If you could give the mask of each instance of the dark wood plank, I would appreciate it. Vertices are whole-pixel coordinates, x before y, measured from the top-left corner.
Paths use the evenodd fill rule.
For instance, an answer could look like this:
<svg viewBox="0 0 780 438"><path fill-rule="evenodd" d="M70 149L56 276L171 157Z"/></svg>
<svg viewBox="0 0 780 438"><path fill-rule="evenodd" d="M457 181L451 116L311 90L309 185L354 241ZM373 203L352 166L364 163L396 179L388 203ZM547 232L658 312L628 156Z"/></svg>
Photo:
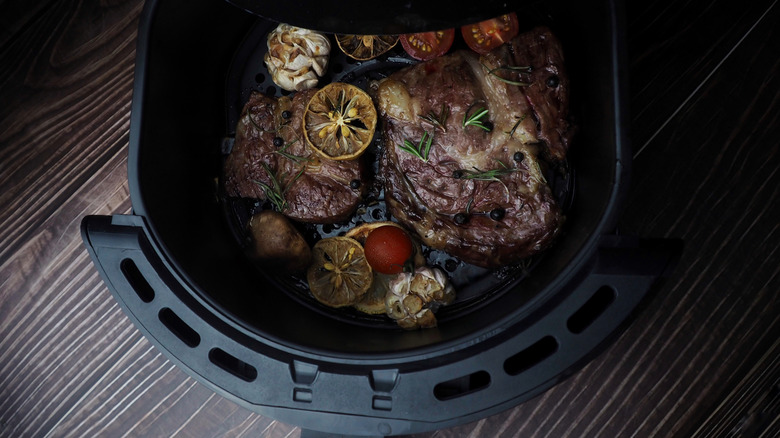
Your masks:
<svg viewBox="0 0 780 438"><path fill-rule="evenodd" d="M0 2L0 52L4 52L8 45L16 41L26 30L30 26L34 25L45 12L48 9L54 5L55 1L51 0L30 1L20 0L4 0Z"/></svg>
<svg viewBox="0 0 780 438"><path fill-rule="evenodd" d="M476 422L414 437L671 436L778 436L780 366L780 262L779 155L778 69L780 6L769 0L739 4L720 2L628 2L628 46L630 58L631 129L635 155L631 193L620 226L621 232L638 236L683 238L687 244L676 272L657 292L623 335L591 363L555 388L520 406ZM176 367L143 338L116 304L92 265L80 241L79 222L87 214L130 214L126 167L136 34L142 0L5 2L0 2L0 208L0 436L190 436L283 437L300 435L300 429L253 413L213 393Z"/></svg>
<svg viewBox="0 0 780 438"><path fill-rule="evenodd" d="M776 337L774 343L767 349L755 352L762 354L743 359L743 367L732 375L735 385L723 385L731 390L722 390L723 395L717 398L718 402L714 408L703 413L703 418L692 427L689 436L757 436L761 434L767 437L780 436L780 338Z"/></svg>
<svg viewBox="0 0 780 438"><path fill-rule="evenodd" d="M627 18L627 48L629 53L632 135L636 147L640 148L668 123L668 118L685 106L688 100L704 83L713 83L708 77L720 69L720 63L727 59L732 51L738 50L751 51L751 46L743 44L743 39L757 23L769 20L761 17L777 2L769 1L744 2L735 8L733 2L722 0L712 2L688 1L679 2L656 1L646 2L626 2Z"/></svg>

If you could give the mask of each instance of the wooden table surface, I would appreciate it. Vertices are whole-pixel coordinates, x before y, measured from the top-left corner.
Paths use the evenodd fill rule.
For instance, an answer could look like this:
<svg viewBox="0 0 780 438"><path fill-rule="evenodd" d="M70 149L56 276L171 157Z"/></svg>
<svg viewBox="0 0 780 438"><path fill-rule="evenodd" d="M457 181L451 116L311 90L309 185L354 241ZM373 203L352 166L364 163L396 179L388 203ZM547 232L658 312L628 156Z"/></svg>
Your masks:
<svg viewBox="0 0 780 438"><path fill-rule="evenodd" d="M710 2L626 2L630 72L630 126L634 160L630 196L620 223L621 234L684 239L685 245L678 267L621 337L582 370L544 394L510 410L470 424L415 436L424 437L601 437L780 436L780 118L780 7L775 0L740 2L717 0ZM297 437L301 429L247 411L207 389L172 364L136 330L99 277L83 245L79 231L80 219L89 214L127 214L131 212L126 170L136 34L143 1L0 0L0 390L0 436Z"/></svg>

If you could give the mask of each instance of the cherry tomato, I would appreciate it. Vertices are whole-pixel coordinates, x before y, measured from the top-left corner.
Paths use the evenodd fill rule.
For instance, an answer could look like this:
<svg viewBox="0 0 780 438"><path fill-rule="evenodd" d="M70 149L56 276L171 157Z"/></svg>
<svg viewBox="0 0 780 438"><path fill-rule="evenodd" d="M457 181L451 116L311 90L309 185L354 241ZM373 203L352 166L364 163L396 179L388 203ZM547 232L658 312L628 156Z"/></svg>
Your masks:
<svg viewBox="0 0 780 438"><path fill-rule="evenodd" d="M405 263L412 255L413 249L412 242L408 234L398 227L390 225L385 225L372 230L366 239L364 246L365 256L368 262L375 271L386 274L396 274L402 272Z"/></svg>
<svg viewBox="0 0 780 438"><path fill-rule="evenodd" d="M481 54L485 54L509 40L519 33L519 26L517 17L515 13L509 13L492 19L464 26L462 26L461 31L464 39L469 47L476 52Z"/></svg>
<svg viewBox="0 0 780 438"><path fill-rule="evenodd" d="M454 28L445 30L408 34L404 34L400 36L401 43L407 53L414 58L423 61L433 59L446 53L450 48L454 40L455 32Z"/></svg>

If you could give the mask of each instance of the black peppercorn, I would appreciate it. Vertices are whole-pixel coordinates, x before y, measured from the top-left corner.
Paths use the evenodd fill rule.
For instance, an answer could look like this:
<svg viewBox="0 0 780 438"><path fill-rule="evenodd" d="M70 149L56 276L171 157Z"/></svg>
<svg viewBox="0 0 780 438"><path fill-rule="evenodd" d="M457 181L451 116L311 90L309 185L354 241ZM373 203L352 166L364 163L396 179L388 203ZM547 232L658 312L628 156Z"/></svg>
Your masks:
<svg viewBox="0 0 780 438"><path fill-rule="evenodd" d="M459 264L458 260L452 259L447 259L444 266L447 271L452 272L456 270Z"/></svg>
<svg viewBox="0 0 780 438"><path fill-rule="evenodd" d="M514 153L513 158L515 162L522 162L524 158L524 154L523 153L518 151Z"/></svg>
<svg viewBox="0 0 780 438"><path fill-rule="evenodd" d="M504 218L505 214L505 212L504 208L499 207L490 211L490 215L491 219L498 221Z"/></svg>
<svg viewBox="0 0 780 438"><path fill-rule="evenodd" d="M483 126L487 129L485 130L489 132L492 131L494 127L493 123L490 121L485 121L483 124Z"/></svg>
<svg viewBox="0 0 780 438"><path fill-rule="evenodd" d="M551 88L556 88L559 84L559 77L556 75L552 75L548 77L546 81L546 85Z"/></svg>
<svg viewBox="0 0 780 438"><path fill-rule="evenodd" d="M273 140L273 145L277 147L281 147L284 143L284 140L280 137L275 137Z"/></svg>
<svg viewBox="0 0 780 438"><path fill-rule="evenodd" d="M291 112L288 110L284 110L283 112L282 110L281 116L285 119L289 119L291 116Z"/></svg>
<svg viewBox="0 0 780 438"><path fill-rule="evenodd" d="M464 171L460 169L458 169L453 172L452 177L456 179L460 179L463 178L464 174Z"/></svg>
<svg viewBox="0 0 780 438"><path fill-rule="evenodd" d="M458 225L462 225L468 222L469 218L467 214L463 213L457 213L454 217L454 222Z"/></svg>
<svg viewBox="0 0 780 438"><path fill-rule="evenodd" d="M351 187L354 191L355 190L359 189L361 185L361 181L357 179L353 179L350 183L350 189Z"/></svg>

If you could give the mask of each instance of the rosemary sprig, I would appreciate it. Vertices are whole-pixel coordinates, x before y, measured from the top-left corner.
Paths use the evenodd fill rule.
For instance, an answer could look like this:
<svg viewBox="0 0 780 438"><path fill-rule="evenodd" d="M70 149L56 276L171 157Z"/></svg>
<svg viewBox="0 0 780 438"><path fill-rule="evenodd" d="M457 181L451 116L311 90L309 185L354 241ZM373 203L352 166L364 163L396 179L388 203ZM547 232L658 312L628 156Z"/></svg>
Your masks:
<svg viewBox="0 0 780 438"><path fill-rule="evenodd" d="M458 178L485 181L490 181L501 182L499 177L505 175L518 171L520 169L506 166L501 160L497 160L501 166L501 168L493 169L485 171L479 169L473 166L473 170L460 170L458 173Z"/></svg>
<svg viewBox="0 0 780 438"><path fill-rule="evenodd" d="M548 183L541 168L538 161L534 161L533 164L538 175L538 177L532 174L532 178L536 180L538 184L544 184Z"/></svg>
<svg viewBox="0 0 780 438"><path fill-rule="evenodd" d="M265 163L261 163L263 167L266 171L271 181L271 186L258 180L252 180L257 184L264 189L267 198L279 212L283 212L287 206L287 202L285 197L288 189L302 174L304 170L303 166L296 176L284 186L282 185L283 175L279 178Z"/></svg>
<svg viewBox="0 0 780 438"><path fill-rule="evenodd" d="M468 126L475 126L480 128L488 132L492 131L492 127L486 125L482 119L489 114L487 108L479 107L473 114L469 115L469 113L474 104L472 106L468 108L464 115L462 123L464 129Z"/></svg>
<svg viewBox="0 0 780 438"><path fill-rule="evenodd" d="M408 140L404 140L404 144L399 146L399 148L417 157L426 162L428 161L429 154L433 139L433 135L428 133L429 132L425 131L420 141L417 145Z"/></svg>
<svg viewBox="0 0 780 438"><path fill-rule="evenodd" d="M523 114L521 117L517 117L517 121L509 132L506 132L509 136L511 139L516 130L522 122L523 122L527 115Z"/></svg>
<svg viewBox="0 0 780 438"><path fill-rule="evenodd" d="M431 111L425 116L420 115L419 117L426 121L430 123L435 127L441 128L442 132L446 132L446 127L445 127L447 119L449 116L450 110L449 106L442 103L441 109L438 115L432 111Z"/></svg>
<svg viewBox="0 0 780 438"><path fill-rule="evenodd" d="M496 72L500 70L507 70L523 72L531 72L532 68L529 66L500 66L491 68L482 63L481 65L487 70L487 74L495 76L499 80L508 84L520 86L530 86L531 83L520 81L516 81L505 78L501 76Z"/></svg>
<svg viewBox="0 0 780 438"><path fill-rule="evenodd" d="M299 156L286 152L286 149L291 145L297 142L300 138L297 138L292 141L287 143L282 147L278 150L273 151L274 153L289 159L297 163L308 162L312 160L308 157Z"/></svg>
<svg viewBox="0 0 780 438"><path fill-rule="evenodd" d="M469 170L464 170L462 178L467 179L483 181L489 181L500 182L499 177L505 175L510 174L517 171L517 168L499 169L494 169L486 171L483 171L475 167L473 171Z"/></svg>
<svg viewBox="0 0 780 438"><path fill-rule="evenodd" d="M507 202L509 201L509 189L504 182L499 179L501 176L510 174L520 170L516 168L509 167L500 160L497 160L501 167L502 168L493 169L485 171L479 169L473 166L473 170L457 170L454 174L455 178L495 182L496 182L502 185L505 191Z"/></svg>
<svg viewBox="0 0 780 438"><path fill-rule="evenodd" d="M262 187L265 192L267 199L275 206L277 211L282 212L285 210L287 203L285 198L286 188L282 186L275 174L265 163L261 163L269 176L271 182L270 186L262 181L254 180L255 183Z"/></svg>

